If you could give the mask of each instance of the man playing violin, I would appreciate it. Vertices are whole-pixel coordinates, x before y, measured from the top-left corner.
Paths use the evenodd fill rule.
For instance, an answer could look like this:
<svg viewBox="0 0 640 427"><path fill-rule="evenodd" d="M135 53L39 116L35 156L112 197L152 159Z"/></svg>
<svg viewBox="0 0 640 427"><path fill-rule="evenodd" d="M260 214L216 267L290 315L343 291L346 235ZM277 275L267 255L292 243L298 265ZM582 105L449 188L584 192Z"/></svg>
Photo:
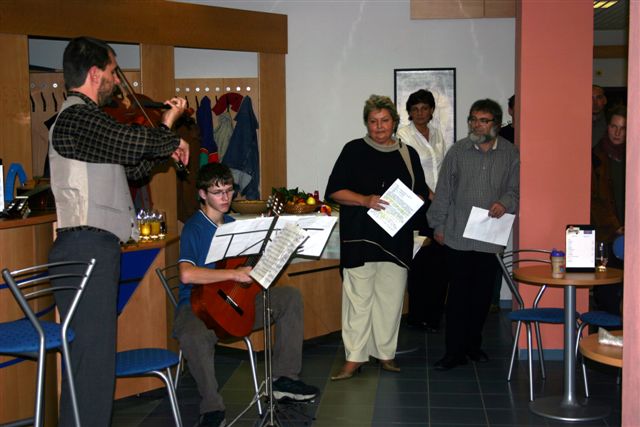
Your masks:
<svg viewBox="0 0 640 427"><path fill-rule="evenodd" d="M198 172L196 182L201 208L186 222L181 234L179 266L181 282L178 307L176 313L174 331L188 364L190 372L196 382L201 397L199 426L225 426L225 406L218 390L213 359L218 338L213 330L207 328L204 322L194 314L190 302L192 285L197 284L206 286L225 281L233 281L249 285L253 281L249 274L251 267L240 267L236 269L216 268L215 263L206 264L206 257L212 240L218 226L235 220L228 214L233 196L233 177L228 167L218 163L205 164ZM318 389L299 380L298 375L301 370L303 331L303 308L301 296L298 290L290 287L279 286L271 289L270 296L272 315L275 321L276 336L273 352L273 389L275 399L287 398L300 401L313 399L318 394ZM255 307L263 307L263 295L261 291L255 298ZM263 316L257 314L254 328L262 328Z"/></svg>
<svg viewBox="0 0 640 427"><path fill-rule="evenodd" d="M138 231L127 179L137 180L148 176L155 165L170 158L188 164L189 145L169 130L175 120L183 113L186 103L185 99L173 98L165 103L171 107L163 114L161 127L150 128L120 124L101 110L100 106L107 102L119 80L116 73L117 65L115 51L103 41L86 37L71 39L64 52L63 67L67 97L49 134L49 153L52 189L55 197L58 227L57 236L49 255L49 262L96 259L96 264L71 324L76 336L70 351L82 426L110 426L115 382L116 308L120 267L120 242L138 239ZM59 426L75 425L66 377L63 375ZM63 315L69 308L72 297L59 292L56 296L56 302Z"/></svg>

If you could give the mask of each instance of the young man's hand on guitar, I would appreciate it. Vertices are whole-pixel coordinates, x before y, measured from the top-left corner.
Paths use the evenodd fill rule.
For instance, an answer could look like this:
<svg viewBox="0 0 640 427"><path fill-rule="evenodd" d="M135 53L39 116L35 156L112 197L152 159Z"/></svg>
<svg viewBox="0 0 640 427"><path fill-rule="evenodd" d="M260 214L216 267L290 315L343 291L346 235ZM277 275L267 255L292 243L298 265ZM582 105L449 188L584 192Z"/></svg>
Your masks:
<svg viewBox="0 0 640 427"><path fill-rule="evenodd" d="M246 288L253 282L253 278L248 274L252 269L252 267L246 266L242 266L230 271L234 272L232 280L239 282L241 286Z"/></svg>

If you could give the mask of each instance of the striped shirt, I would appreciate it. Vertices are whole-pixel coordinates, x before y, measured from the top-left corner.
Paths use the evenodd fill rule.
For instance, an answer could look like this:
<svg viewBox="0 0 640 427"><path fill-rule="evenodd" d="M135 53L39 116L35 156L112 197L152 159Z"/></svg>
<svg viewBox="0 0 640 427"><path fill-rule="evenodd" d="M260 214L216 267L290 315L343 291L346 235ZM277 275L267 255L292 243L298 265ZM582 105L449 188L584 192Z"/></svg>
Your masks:
<svg viewBox="0 0 640 427"><path fill-rule="evenodd" d="M69 96L77 96L83 99L85 103L74 105L64 110L58 118L53 132L52 143L56 151L61 155L68 158L91 163L107 163L124 165L128 180L138 180L148 176L155 164L164 160L176 150L180 142L180 138L164 127L152 128L118 123L98 107L96 103L83 94L76 92L69 92Z"/></svg>
<svg viewBox="0 0 640 427"><path fill-rule="evenodd" d="M501 246L462 237L472 206L489 209L494 202L499 202L506 208L506 212L516 214L519 202L519 184L520 160L518 148L503 138L498 137L494 147L486 152L482 152L476 145L467 138L457 141L448 152L441 168L434 199L427 213L429 224L438 233L443 233L446 245L457 250L468 250L481 252L496 253L502 250Z"/></svg>

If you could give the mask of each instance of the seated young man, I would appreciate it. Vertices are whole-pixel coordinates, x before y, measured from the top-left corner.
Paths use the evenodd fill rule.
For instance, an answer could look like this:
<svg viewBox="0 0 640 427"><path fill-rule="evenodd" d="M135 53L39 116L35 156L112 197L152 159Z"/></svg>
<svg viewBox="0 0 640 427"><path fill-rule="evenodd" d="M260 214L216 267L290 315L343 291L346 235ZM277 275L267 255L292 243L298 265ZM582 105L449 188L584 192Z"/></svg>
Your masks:
<svg viewBox="0 0 640 427"><path fill-rule="evenodd" d="M181 235L179 265L181 281L179 303L176 313L174 331L201 396L199 426L225 426L225 406L218 390L213 358L218 337L192 311L190 301L192 284L211 284L229 280L247 284L251 282L250 267L243 267L235 269L216 269L215 263L204 264L210 244L218 226L235 219L225 214L229 211L234 191L232 174L227 166L217 163L203 165L197 174L196 183L200 200L200 209L186 222ZM308 400L314 398L318 392L318 388L306 384L298 379L301 367L303 336L303 306L301 296L297 289L284 286L276 286L271 291L271 307L276 327L276 335L272 363L274 397L278 399L285 397L296 400ZM257 313L255 327L262 327L262 291L255 300Z"/></svg>

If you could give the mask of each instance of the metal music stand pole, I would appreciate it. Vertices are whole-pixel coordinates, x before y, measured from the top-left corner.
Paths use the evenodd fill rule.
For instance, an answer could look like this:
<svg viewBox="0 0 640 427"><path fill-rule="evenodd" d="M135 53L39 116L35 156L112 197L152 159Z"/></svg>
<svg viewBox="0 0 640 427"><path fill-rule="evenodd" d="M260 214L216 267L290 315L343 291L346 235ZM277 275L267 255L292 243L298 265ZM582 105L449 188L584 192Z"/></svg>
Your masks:
<svg viewBox="0 0 640 427"><path fill-rule="evenodd" d="M268 404L260 426L276 426L281 427L282 425L277 417L276 410L276 402L273 395L272 353L271 316L270 286L263 290L263 320L265 356L265 395ZM294 251L285 264L280 274L296 255L301 246L309 238L307 237L298 245L298 249Z"/></svg>
<svg viewBox="0 0 640 427"><path fill-rule="evenodd" d="M261 426L282 426L275 413L276 407L273 391L272 357L271 314L270 288L266 288L263 292L263 314L264 328L265 368L265 396L267 400L267 406L262 418Z"/></svg>

